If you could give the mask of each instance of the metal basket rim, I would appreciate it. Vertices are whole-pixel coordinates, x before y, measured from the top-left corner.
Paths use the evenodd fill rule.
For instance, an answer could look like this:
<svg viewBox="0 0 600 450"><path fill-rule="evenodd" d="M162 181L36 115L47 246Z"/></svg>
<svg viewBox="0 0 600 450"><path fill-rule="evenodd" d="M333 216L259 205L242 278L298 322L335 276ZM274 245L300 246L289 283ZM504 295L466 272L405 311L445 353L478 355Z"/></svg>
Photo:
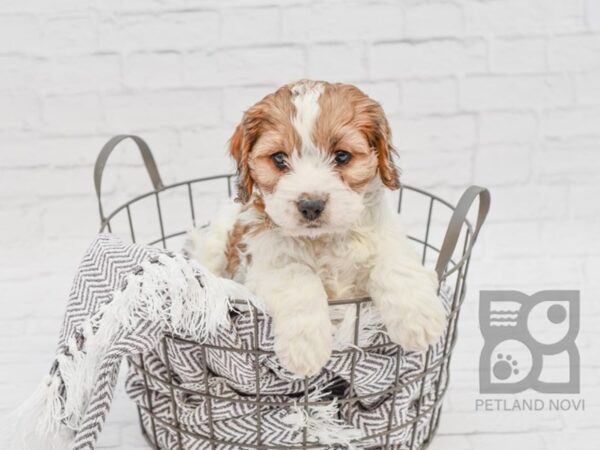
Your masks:
<svg viewBox="0 0 600 450"><path fill-rule="evenodd" d="M110 223L122 210L127 210L129 215L129 207L139 201L152 196L157 196L161 193L186 185L190 190L192 185L198 183L223 179L227 179L228 193L230 198L232 193L231 186L231 179L235 177L235 174L216 174L172 183L167 185L163 185L158 189L151 190L133 197L115 208L106 216L101 218L100 233L110 230ZM415 192L429 198L432 202L435 201L446 207L453 213L456 209L457 205L453 205L446 200L424 189L405 184L399 188L399 195L402 196L405 190ZM440 282L453 272L460 268L470 258L473 248L471 245L461 256L458 262L451 258L448 262L452 265L452 268L446 271ZM187 232L184 230L167 235L163 235L159 238L147 244L153 245L171 238L183 235ZM422 241L411 236L406 236L411 240L423 245L439 254L440 249L427 242ZM473 235L473 225L466 215L462 222L466 228L469 235ZM354 303L354 299L342 299L335 302Z"/></svg>
<svg viewBox="0 0 600 450"><path fill-rule="evenodd" d="M151 190L136 196L117 207L114 210L101 220L101 225L100 232L103 232L109 222L120 212L132 204L143 199L163 192L175 188L186 185L197 183L222 179L227 179L229 182L236 174L220 174L217 175L195 178L188 180L176 182L168 185L165 185L159 189ZM416 192L426 196L442 204L447 207L452 211L456 210L456 206L436 195L424 189L410 185L404 184L398 189L401 191L406 190ZM465 217L464 223L468 228L472 233L472 225L469 219Z"/></svg>

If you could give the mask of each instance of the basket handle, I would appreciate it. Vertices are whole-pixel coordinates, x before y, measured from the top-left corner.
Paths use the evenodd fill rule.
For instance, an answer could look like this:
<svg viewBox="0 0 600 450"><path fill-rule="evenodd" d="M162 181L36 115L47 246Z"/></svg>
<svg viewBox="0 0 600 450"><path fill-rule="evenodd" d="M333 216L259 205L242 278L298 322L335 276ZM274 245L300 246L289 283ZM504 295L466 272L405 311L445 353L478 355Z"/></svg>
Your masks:
<svg viewBox="0 0 600 450"><path fill-rule="evenodd" d="M470 254L475 243L480 230L485 221L490 208L491 198L489 190L479 186L473 185L466 189L455 208L451 218L440 250L435 269L438 275L439 280L453 272L463 264ZM468 249L463 256L457 263L454 268L445 274L447 266L453 254L460 236L464 222L473 203L476 198L479 198L479 210L473 234L470 240Z"/></svg>
<svg viewBox="0 0 600 450"><path fill-rule="evenodd" d="M98 202L101 221L104 222L106 219L104 215L102 203L101 189L103 172L107 161L109 157L118 144L124 140L130 138L135 142L140 152L147 171L155 191L161 190L164 186L155 161L151 151L147 143L141 137L134 135L117 135L110 139L102 148L96 160L94 168L94 181L96 194Z"/></svg>

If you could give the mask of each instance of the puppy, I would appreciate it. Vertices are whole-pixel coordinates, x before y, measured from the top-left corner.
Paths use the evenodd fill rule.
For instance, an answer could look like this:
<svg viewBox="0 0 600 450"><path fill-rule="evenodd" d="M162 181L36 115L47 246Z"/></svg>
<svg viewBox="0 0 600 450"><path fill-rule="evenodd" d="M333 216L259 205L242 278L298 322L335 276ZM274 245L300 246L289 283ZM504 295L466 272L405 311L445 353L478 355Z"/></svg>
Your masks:
<svg viewBox="0 0 600 450"><path fill-rule="evenodd" d="M398 174L392 159L393 150L388 122L380 105L352 85L303 80L280 88L247 110L230 140L229 150L238 167L238 205L218 216L205 235L192 234L188 251L215 273L242 282L264 300L274 325L275 351L282 364L297 375L308 376L317 374L332 354L333 328L328 312L328 299L370 296L378 308L391 340L407 350L424 350L437 341L445 325L445 313L437 295L438 280L434 271L424 268L408 241L395 212L385 199L384 190L399 188Z"/></svg>

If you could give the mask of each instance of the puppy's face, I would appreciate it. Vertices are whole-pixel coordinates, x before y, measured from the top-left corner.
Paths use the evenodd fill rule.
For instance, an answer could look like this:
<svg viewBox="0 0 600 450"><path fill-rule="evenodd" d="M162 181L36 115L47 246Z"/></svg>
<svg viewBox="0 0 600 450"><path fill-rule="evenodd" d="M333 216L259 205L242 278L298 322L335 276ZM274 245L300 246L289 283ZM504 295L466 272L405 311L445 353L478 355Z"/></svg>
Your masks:
<svg viewBox="0 0 600 450"><path fill-rule="evenodd" d="M312 236L345 231L357 221L364 207L363 201L365 189L379 176L384 185L393 189L399 187L398 176L393 163L389 127L381 107L354 86L321 82L302 81L295 84L282 87L259 102L246 112L230 141L230 152L237 162L239 175L238 195L241 202L247 202L255 186L263 199L265 210L273 223L281 228L284 233L295 236Z"/></svg>

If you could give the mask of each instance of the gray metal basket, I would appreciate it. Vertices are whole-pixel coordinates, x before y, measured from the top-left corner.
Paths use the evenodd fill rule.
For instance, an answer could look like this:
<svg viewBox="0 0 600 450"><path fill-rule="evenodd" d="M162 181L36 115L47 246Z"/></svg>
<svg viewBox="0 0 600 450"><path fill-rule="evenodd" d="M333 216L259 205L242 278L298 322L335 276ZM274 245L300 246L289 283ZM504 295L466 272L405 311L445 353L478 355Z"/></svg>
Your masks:
<svg viewBox="0 0 600 450"><path fill-rule="evenodd" d="M489 210L490 196L487 189L476 186L469 187L455 206L436 196L415 187L403 186L398 193L398 212L404 215L412 230L421 229L422 233L409 232L409 237L421 250L423 264L434 266L441 281L453 288L453 294L448 329L443 342L443 356L430 364L431 347L427 353L423 372L409 380L397 378L394 386L376 394L393 396L394 403L397 393L413 384L419 386L421 397L415 404L416 415L411 420L397 424L390 413L387 429L375 435L365 436L364 440L378 439L382 444L372 448L425 449L435 435L439 423L442 400L448 385L448 369L457 334L457 322L466 291L466 280L472 249ZM101 221L101 232L117 232L116 223L121 221L121 230L134 242L138 241L167 248L193 226L199 226L198 208L196 204L195 192L200 185L208 183L222 183L222 195L232 197L232 174L217 175L164 185L152 154L147 144L137 136L121 135L113 138L102 148L95 165L94 179ZM212 433L201 435L186 429L179 423L176 402L173 400L174 416L169 422L156 415L151 403L147 407L139 406L138 410L142 432L150 447L160 449L157 434L162 429L177 436L177 450L184 449L182 436L197 442L194 448L228 449L293 449L328 448L308 441L304 431L302 445L282 447L267 446L261 439L261 407L285 408L291 406L293 402L274 404L261 400L258 370L256 376L257 393L254 400L243 400L254 404L258 424L255 443L250 444L216 439ZM130 200L105 215L101 193L102 175L108 158L118 144L128 138L133 140L139 149L154 189ZM161 379L146 369L143 356L129 361L144 376L146 393L149 392L148 380L168 386L173 398L176 389L181 389L169 379ZM189 211L172 230L165 225L165 205L167 201L177 202L179 212L183 206ZM136 229L134 209L142 202L152 202L150 215L144 215L143 226L146 235L142 238ZM423 389L425 377L435 373L435 395L433 403L423 407ZM330 305L354 304L356 308L356 324L360 319L360 305L371 299L333 300ZM354 403L362 398L355 393L352 381L346 395L336 399L340 403ZM402 429L411 430L411 439L401 445L393 440L392 434ZM466 219L473 202L479 198L479 208L474 226ZM308 401L310 385L305 382L304 403L305 408L317 403ZM236 401L197 391L196 395L219 400ZM151 221L158 225L154 237L148 231L148 226ZM425 435L417 438L417 425L426 427ZM344 350L353 354L353 360L362 349L352 348ZM164 336L163 345L170 339L181 340L172 336ZM222 351L240 351L232 348L219 347ZM259 349L247 350L255 354L258 362ZM212 410L209 406L209 421L212 425ZM204 344L194 342L205 352ZM351 378L355 379L353 364ZM358 341L355 328L354 342ZM255 326L258 314L254 314ZM168 355L164 353L169 367ZM402 350L396 348L398 356Z"/></svg>

